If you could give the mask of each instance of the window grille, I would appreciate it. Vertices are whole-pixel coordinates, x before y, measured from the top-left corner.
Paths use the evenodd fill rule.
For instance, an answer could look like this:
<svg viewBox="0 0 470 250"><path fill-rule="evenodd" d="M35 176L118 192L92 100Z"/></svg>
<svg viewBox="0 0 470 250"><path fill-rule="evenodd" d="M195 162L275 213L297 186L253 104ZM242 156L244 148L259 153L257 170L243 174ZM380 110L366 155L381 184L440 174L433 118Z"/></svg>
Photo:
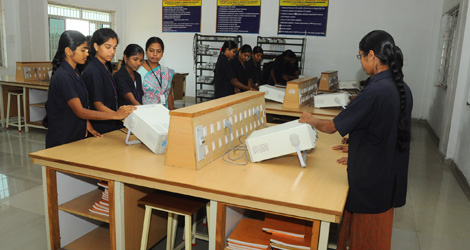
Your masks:
<svg viewBox="0 0 470 250"><path fill-rule="evenodd" d="M83 8L78 6L70 5L63 5L51 2L48 2L48 9L49 31L49 49L50 59L52 59L57 51L60 35L67 30L77 30L86 36L91 35L98 29L103 28L113 28L114 12L110 11L99 10Z"/></svg>
<svg viewBox="0 0 470 250"><path fill-rule="evenodd" d="M450 13L445 14L443 20L445 29L443 37L441 54L439 72L438 81L438 85L446 89L449 83L448 81L451 75L452 64L452 60L454 53L455 40L459 14L459 9L458 7L448 12Z"/></svg>

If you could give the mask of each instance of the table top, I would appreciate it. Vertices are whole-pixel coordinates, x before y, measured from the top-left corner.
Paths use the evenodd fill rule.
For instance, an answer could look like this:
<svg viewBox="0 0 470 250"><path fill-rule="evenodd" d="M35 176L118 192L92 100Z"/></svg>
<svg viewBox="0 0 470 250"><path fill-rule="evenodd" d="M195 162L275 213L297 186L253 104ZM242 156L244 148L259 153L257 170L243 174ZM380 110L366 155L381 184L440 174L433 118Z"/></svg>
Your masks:
<svg viewBox="0 0 470 250"><path fill-rule="evenodd" d="M315 107L309 105L301 107L300 109L284 109L282 103L267 100L265 101L266 105L266 112L269 114L285 115L290 116L295 116L300 117L303 112L308 112L319 116L332 117L330 118L337 116L342 110L342 108L313 108Z"/></svg>
<svg viewBox="0 0 470 250"><path fill-rule="evenodd" d="M209 199L258 210L263 210L302 218L313 219L338 223L342 215L348 190L346 167L335 162L345 154L330 149L334 145L340 143L341 137L337 134L319 134L316 147L308 156L306 168L301 168L297 156L293 154L257 163L250 163L244 166L230 164L219 158L210 164L198 170L164 165L164 154L155 155L142 144L129 146L125 146L125 134L119 130L104 134L102 138L90 138L64 145L36 152L30 154L34 163L55 168L60 170L142 186Z"/></svg>
<svg viewBox="0 0 470 250"><path fill-rule="evenodd" d="M24 80L22 81L18 81L16 78L16 76L0 76L0 84L3 85L7 85L23 87L43 87L47 88L49 85L49 80L40 80L28 81Z"/></svg>

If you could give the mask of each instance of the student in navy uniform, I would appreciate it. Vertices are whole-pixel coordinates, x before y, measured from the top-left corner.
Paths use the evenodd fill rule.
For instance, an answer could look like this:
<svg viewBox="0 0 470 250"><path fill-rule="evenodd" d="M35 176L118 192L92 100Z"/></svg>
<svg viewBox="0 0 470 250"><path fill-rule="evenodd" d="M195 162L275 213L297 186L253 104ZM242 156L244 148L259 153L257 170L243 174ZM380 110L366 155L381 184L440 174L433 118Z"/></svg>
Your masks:
<svg viewBox="0 0 470 250"><path fill-rule="evenodd" d="M144 52L142 47L136 44L129 44L124 51L124 56L122 64L120 69L115 73L113 77L117 87L118 97L118 106L127 105L141 105L142 103L143 91L141 78L140 74L136 72L143 63L144 56Z"/></svg>
<svg viewBox="0 0 470 250"><path fill-rule="evenodd" d="M286 85L287 81L293 80L298 78L299 74L299 70L298 63L295 53L291 50L285 50L281 55L277 56L269 70L270 70L268 84L273 85Z"/></svg>
<svg viewBox="0 0 470 250"><path fill-rule="evenodd" d="M338 245L338 249L345 250L349 241L349 250L364 249L391 249L391 243L394 207L401 207L406 203L407 181L409 158L411 115L413 103L412 94L408 86L403 80L403 56L400 48L396 46L391 35L384 31L376 30L366 35L359 43L359 53L358 57L364 70L370 77L368 84L348 106L345 110L332 120L322 120L314 117L308 113L303 113L299 121L308 123L322 132L333 133L337 131L343 136L349 133L349 140L347 166L349 189L342 221Z"/></svg>
<svg viewBox="0 0 470 250"><path fill-rule="evenodd" d="M259 46L255 46L253 49L252 54L250 58L245 64L247 70L254 85L254 86L258 86L265 83L261 83L261 63L263 56L263 49Z"/></svg>
<svg viewBox="0 0 470 250"><path fill-rule="evenodd" d="M46 107L47 111L47 121L48 129L46 135L46 149L85 138L88 132L97 137L101 137L101 134L95 131L88 120L123 119L129 115L135 108L131 106L123 106L116 112L101 112L93 111L88 109L88 91L84 82L80 77L76 68L77 65L86 63L88 54L87 43L84 35L77 31L70 30L63 33L60 38L57 52L52 62L53 66L53 74L50 82Z"/></svg>
<svg viewBox="0 0 470 250"><path fill-rule="evenodd" d="M110 62L114 57L118 43L118 35L111 29L105 27L94 32L91 41L89 62L82 75L82 77L86 84L89 92L91 108L98 111L109 112L115 112L118 108L118 99L117 88L112 75L112 68ZM91 122L94 128L100 133L104 133L119 129L122 127L122 122L109 120L103 121L97 121L93 120Z"/></svg>
<svg viewBox="0 0 470 250"><path fill-rule="evenodd" d="M233 41L225 41L221 49L221 52L218 58L214 72L214 80L215 94L215 98L225 97L231 95L235 93L235 87L244 90L248 90L252 89L248 87L239 82L235 76L230 62L234 57L238 48L237 44Z"/></svg>
<svg viewBox="0 0 470 250"><path fill-rule="evenodd" d="M238 53L235 58L230 61L235 79L242 84L244 88L235 87L235 93L243 92L249 90L258 88L254 85L250 74L246 66L246 61L250 58L252 54L252 50L250 45L245 44L239 49Z"/></svg>

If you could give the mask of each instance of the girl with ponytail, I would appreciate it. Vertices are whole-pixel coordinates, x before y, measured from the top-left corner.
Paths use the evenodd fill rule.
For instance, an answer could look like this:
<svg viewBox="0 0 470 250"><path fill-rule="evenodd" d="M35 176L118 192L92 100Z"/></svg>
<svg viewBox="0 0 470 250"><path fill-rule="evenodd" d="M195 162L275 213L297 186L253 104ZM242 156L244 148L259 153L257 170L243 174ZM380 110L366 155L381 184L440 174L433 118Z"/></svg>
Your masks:
<svg viewBox="0 0 470 250"><path fill-rule="evenodd" d="M392 36L385 31L375 30L363 37L359 44L359 53L357 57L361 62L362 67L366 74L370 76L367 86L360 93L339 115L332 120L324 120L318 119L307 113L302 114L300 121L308 123L323 132L330 133L338 132L343 136L349 134L349 147L347 163L349 190L340 231L340 236L337 249L387 249L391 249L391 242L393 219L393 208L402 206L406 203L407 181L409 158L411 115L413 103L412 94L408 86L404 81L403 68L403 55L401 49L396 45Z"/></svg>
<svg viewBox="0 0 470 250"><path fill-rule="evenodd" d="M47 112L48 128L46 135L46 148L48 148L83 139L89 133L97 137L101 136L91 125L88 120L105 120L112 119L121 120L128 116L134 109L132 106L123 107L116 112L107 113L103 112L92 111L88 109L88 103L89 93L84 81L81 78L77 70L77 65L85 64L88 54L87 43L84 35L77 31L70 30L63 33L60 38L58 49L52 62L53 66L53 75L50 82L46 107Z"/></svg>

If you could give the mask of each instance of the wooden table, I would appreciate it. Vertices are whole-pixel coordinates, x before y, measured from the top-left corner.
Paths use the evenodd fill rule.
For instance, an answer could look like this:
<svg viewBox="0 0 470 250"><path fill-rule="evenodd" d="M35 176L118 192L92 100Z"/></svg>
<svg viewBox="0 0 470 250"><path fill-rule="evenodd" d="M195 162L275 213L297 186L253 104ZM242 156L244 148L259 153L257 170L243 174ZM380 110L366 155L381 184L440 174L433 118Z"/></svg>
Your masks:
<svg viewBox="0 0 470 250"><path fill-rule="evenodd" d="M28 132L28 127L35 127L44 128L41 123L41 121L30 121L30 112L29 107L32 106L43 108L45 107L45 102L34 103L30 103L30 96L29 89L42 90L47 91L49 87L49 81L17 81L15 76L0 76L0 112L1 126L5 128L5 113L3 87L5 86L8 88L22 88L23 92L23 99L25 123L25 131Z"/></svg>
<svg viewBox="0 0 470 250"><path fill-rule="evenodd" d="M338 115L342 110L341 108L324 108L318 109L311 106L304 106L299 109L284 109L282 103L271 101L266 100L266 113L273 115L279 115L295 117L300 117L303 112L307 112L311 113L320 118L327 119L331 119Z"/></svg>
<svg viewBox="0 0 470 250"><path fill-rule="evenodd" d="M306 219L314 222L314 233L321 236L312 240L313 249L326 249L330 223L339 223L342 215L348 190L346 167L336 163L336 159L343 157L341 153L332 150L331 147L338 144L342 138L337 134L331 135L320 133L315 149L308 155L307 168L301 168L297 158L294 154L244 166L233 165L225 162L220 158L199 170L168 166L164 165L164 155L155 155L142 144L129 146L124 145L125 134L119 131L104 134L103 138L90 138L61 146L40 151L30 154L35 164L43 165L44 181L47 191L46 195L48 203L49 233L53 245L57 243L58 221L54 221L57 202L55 196L60 187L53 184L55 171L60 171L114 181L114 187L133 185L168 191L207 199L211 200L211 219L209 229L211 238L210 249L225 249L225 206L232 206ZM114 215L117 222L111 232L116 232L116 249L123 249L125 232L124 225L120 225L119 221L124 215L120 208L124 199L117 191L114 197L116 201Z"/></svg>

